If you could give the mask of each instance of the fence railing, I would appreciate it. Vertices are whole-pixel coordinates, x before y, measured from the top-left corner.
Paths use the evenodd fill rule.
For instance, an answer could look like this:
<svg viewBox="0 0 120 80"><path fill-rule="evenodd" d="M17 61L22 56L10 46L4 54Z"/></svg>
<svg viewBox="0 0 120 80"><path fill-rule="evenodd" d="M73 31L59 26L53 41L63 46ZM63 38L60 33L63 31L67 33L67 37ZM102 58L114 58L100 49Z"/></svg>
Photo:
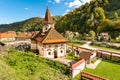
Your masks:
<svg viewBox="0 0 120 80"><path fill-rule="evenodd" d="M107 80L107 79L97 76L96 75L85 72L81 72L81 79L82 80L82 78L86 78L92 80Z"/></svg>

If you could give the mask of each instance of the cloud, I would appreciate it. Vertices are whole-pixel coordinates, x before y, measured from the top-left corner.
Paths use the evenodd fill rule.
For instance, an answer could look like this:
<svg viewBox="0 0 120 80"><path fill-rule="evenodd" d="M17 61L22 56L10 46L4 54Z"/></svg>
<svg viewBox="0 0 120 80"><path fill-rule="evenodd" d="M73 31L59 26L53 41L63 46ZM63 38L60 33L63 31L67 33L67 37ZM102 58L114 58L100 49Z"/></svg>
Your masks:
<svg viewBox="0 0 120 80"><path fill-rule="evenodd" d="M66 2L63 4L68 5L68 3Z"/></svg>
<svg viewBox="0 0 120 80"><path fill-rule="evenodd" d="M60 3L60 0L55 0L56 3Z"/></svg>
<svg viewBox="0 0 120 80"><path fill-rule="evenodd" d="M67 13L71 11L68 9L67 9L63 15L67 14Z"/></svg>
<svg viewBox="0 0 120 80"><path fill-rule="evenodd" d="M26 10L28 10L28 8L23 8Z"/></svg>
<svg viewBox="0 0 120 80"><path fill-rule="evenodd" d="M69 2L68 8L69 6L69 8L74 7L76 8L82 5L83 4L87 3L85 2L90 2L90 0L74 0L73 2Z"/></svg>

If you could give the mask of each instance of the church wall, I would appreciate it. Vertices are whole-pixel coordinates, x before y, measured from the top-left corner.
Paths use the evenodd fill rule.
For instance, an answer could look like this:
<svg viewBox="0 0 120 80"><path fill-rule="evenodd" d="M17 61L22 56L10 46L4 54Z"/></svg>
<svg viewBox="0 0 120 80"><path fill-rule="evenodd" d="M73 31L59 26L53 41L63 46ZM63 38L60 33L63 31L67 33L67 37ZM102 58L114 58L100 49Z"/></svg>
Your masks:
<svg viewBox="0 0 120 80"><path fill-rule="evenodd" d="M66 44L65 43L62 43L58 44L52 44L44 45L44 57L50 58L54 58L54 52L56 49L57 53L57 57L64 57L66 54Z"/></svg>

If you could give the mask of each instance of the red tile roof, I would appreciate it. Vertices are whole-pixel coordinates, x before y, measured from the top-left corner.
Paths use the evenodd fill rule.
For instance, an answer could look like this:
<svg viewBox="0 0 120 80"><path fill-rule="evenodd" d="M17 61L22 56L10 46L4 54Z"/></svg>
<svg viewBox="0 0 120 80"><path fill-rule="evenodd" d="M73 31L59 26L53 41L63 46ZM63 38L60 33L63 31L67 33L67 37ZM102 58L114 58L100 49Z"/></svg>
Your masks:
<svg viewBox="0 0 120 80"><path fill-rule="evenodd" d="M15 32L11 32L7 31L9 32L2 33L0 37L1 38L11 38L16 37L16 33Z"/></svg>
<svg viewBox="0 0 120 80"><path fill-rule="evenodd" d="M21 33L17 35L16 38L30 38L32 36L29 34Z"/></svg>
<svg viewBox="0 0 120 80"><path fill-rule="evenodd" d="M80 60L72 65L72 69L74 69L75 68L81 64L86 60L83 59L81 60Z"/></svg>

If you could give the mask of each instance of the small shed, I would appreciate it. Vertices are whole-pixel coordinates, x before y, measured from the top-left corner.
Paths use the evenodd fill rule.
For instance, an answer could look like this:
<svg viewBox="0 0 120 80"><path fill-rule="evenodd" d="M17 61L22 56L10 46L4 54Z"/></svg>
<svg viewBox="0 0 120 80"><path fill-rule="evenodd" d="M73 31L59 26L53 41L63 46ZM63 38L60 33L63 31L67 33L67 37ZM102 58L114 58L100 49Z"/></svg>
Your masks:
<svg viewBox="0 0 120 80"><path fill-rule="evenodd" d="M90 63L90 62L94 60L96 57L96 52L84 51L83 50L81 54L80 52L80 58L85 60L89 65Z"/></svg>

